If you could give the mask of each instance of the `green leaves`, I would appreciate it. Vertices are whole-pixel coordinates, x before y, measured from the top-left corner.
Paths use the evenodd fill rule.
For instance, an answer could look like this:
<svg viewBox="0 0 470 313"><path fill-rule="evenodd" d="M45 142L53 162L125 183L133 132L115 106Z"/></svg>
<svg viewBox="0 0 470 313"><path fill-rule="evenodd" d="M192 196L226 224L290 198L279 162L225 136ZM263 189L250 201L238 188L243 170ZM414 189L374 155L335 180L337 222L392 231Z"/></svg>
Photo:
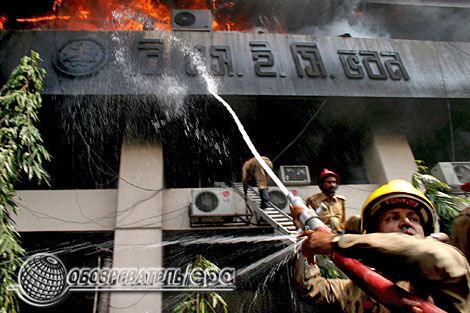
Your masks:
<svg viewBox="0 0 470 313"><path fill-rule="evenodd" d="M219 302L221 306L222 306L224 313L227 313L228 312L227 308L227 304L223 298L218 294L214 292L212 292L208 294L212 299L212 303L211 305L214 310L218 308Z"/></svg>
<svg viewBox="0 0 470 313"><path fill-rule="evenodd" d="M214 292L204 293L197 292L188 295L176 306L173 308L172 313L206 313L210 312L214 313L223 311L224 313L228 313L227 304L223 298L218 294ZM216 265L203 257L199 255L193 264L193 268L209 269L210 270L219 273L221 269Z"/></svg>
<svg viewBox="0 0 470 313"><path fill-rule="evenodd" d="M322 277L335 279L336 278L341 278L343 279L348 277L342 272L336 266L327 256L321 255L317 255L316 258L317 264L320 269L320 273Z"/></svg>
<svg viewBox="0 0 470 313"><path fill-rule="evenodd" d="M451 232L451 225L453 220L460 212L459 205L468 205L470 201L452 194L452 189L449 185L433 176L428 174L429 169L422 160L417 160L416 162L418 169L413 175L412 180L412 184L417 188L424 191L426 195L434 205L440 220L441 231L450 234Z"/></svg>
<svg viewBox="0 0 470 313"><path fill-rule="evenodd" d="M203 257L204 256L198 255L196 258L196 260L193 265L194 269L195 268L207 269L215 272L218 273L220 272L220 268L213 263Z"/></svg>
<svg viewBox="0 0 470 313"><path fill-rule="evenodd" d="M14 293L6 290L8 286L14 283L15 272L21 265L25 252L20 243L20 236L14 227L10 217L10 213L16 214L17 206L13 199L15 195L14 186L23 175L29 180L35 179L39 182L49 183L49 176L42 166L43 161L49 160L50 156L44 147L42 138L35 124L38 120L38 111L43 103L40 94L43 87L43 80L46 72L38 64L40 58L38 53L31 51L31 57L24 57L20 60L20 64L13 70L7 82L0 90L0 252L0 312L18 313L18 305Z"/></svg>

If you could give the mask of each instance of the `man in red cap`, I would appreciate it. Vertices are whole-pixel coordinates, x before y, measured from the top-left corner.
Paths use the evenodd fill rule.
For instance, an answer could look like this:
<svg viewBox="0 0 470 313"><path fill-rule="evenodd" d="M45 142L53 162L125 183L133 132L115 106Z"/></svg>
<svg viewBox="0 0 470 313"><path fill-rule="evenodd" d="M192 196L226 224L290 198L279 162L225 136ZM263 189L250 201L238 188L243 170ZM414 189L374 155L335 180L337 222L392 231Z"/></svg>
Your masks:
<svg viewBox="0 0 470 313"><path fill-rule="evenodd" d="M345 216L345 197L335 194L340 181L339 177L336 173L325 168L320 174L318 178L318 186L322 192L312 195L306 199L306 205L315 210L325 224L330 227L334 231L340 231L344 230Z"/></svg>

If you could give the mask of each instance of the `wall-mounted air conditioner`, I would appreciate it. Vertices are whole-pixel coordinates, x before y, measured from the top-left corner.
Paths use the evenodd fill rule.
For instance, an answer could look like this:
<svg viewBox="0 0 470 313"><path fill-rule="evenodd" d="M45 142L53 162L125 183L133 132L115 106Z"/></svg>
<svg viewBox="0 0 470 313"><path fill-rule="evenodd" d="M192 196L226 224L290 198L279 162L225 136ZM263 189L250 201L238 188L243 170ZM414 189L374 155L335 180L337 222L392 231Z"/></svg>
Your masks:
<svg viewBox="0 0 470 313"><path fill-rule="evenodd" d="M212 14L210 10L182 10L175 9L172 10L171 25L171 29L175 31L203 31L212 32Z"/></svg>
<svg viewBox="0 0 470 313"><path fill-rule="evenodd" d="M233 200L233 193L232 189L226 188L200 188L191 190L192 197L190 211L190 216L207 216L230 215L235 215L235 210Z"/></svg>
<svg viewBox="0 0 470 313"><path fill-rule="evenodd" d="M289 210L289 202L286 196L277 188L270 187L269 190L269 196L270 202L272 202L275 206L284 211Z"/></svg>
<svg viewBox="0 0 470 313"><path fill-rule="evenodd" d="M307 165L282 165L279 170L280 174L280 178L282 182L286 185L305 185L310 184L311 180L310 179L309 169Z"/></svg>
<svg viewBox="0 0 470 313"><path fill-rule="evenodd" d="M287 198L281 190L277 187L269 187L269 192L270 202L271 202L277 207L281 210L288 214L290 214L289 202ZM297 194L297 190L293 189L288 190L296 196Z"/></svg>
<svg viewBox="0 0 470 313"><path fill-rule="evenodd" d="M449 185L455 188L459 187L466 182L470 182L470 162L438 162L431 170L431 174L440 180L444 181Z"/></svg>

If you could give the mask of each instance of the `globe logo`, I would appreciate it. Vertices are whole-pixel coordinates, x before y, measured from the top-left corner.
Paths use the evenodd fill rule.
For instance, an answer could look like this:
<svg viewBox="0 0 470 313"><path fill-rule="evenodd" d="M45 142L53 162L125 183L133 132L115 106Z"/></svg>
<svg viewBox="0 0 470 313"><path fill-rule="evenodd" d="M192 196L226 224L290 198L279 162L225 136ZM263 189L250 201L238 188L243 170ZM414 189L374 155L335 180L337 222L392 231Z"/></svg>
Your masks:
<svg viewBox="0 0 470 313"><path fill-rule="evenodd" d="M57 303L64 295L67 291L66 279L67 273L65 266L57 257L51 254L43 253L39 253L32 256L25 261L21 267L18 275L19 293L22 299L29 304L37 306L48 306Z"/></svg>

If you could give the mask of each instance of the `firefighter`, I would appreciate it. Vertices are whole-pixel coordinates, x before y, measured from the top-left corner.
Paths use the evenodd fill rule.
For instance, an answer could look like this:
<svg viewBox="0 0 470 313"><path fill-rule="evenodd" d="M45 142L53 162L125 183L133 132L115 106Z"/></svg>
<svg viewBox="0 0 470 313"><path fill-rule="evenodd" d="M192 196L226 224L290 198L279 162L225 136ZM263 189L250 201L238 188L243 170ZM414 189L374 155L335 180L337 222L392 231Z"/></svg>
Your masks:
<svg viewBox="0 0 470 313"><path fill-rule="evenodd" d="M338 252L345 256L358 259L411 293L433 303L444 311L451 313L458 313L470 312L470 266L460 251L454 247L429 237L434 232L437 219L433 205L424 194L404 180L392 180L372 193L363 206L361 214L361 235L350 234L340 235L330 232L309 230L303 232L302 236L306 237L300 249L310 264L303 259L297 260L295 273L297 285L303 294L314 303L340 304L344 312L390 312L387 308L371 299L349 279L330 279L321 277L319 269L315 262L315 255ZM299 217L304 210L299 206L291 207L291 212L296 224L300 225ZM422 312L415 301L409 301L407 309L399 312Z"/></svg>
<svg viewBox="0 0 470 313"><path fill-rule="evenodd" d="M263 209L268 207L269 199L268 187L268 183L269 179L267 174L256 158L251 158L243 164L242 171L242 178L244 195L247 200L247 194L248 186L257 186L261 199L260 208ZM271 169L273 168L272 162L268 158L263 156L262 158Z"/></svg>
<svg viewBox="0 0 470 313"><path fill-rule="evenodd" d="M336 195L336 191L340 182L340 178L336 173L325 168L320 174L317 181L319 187L322 192L312 195L306 199L306 205L315 210L325 224L330 227L334 231L344 231L345 215L345 197L340 195Z"/></svg>

